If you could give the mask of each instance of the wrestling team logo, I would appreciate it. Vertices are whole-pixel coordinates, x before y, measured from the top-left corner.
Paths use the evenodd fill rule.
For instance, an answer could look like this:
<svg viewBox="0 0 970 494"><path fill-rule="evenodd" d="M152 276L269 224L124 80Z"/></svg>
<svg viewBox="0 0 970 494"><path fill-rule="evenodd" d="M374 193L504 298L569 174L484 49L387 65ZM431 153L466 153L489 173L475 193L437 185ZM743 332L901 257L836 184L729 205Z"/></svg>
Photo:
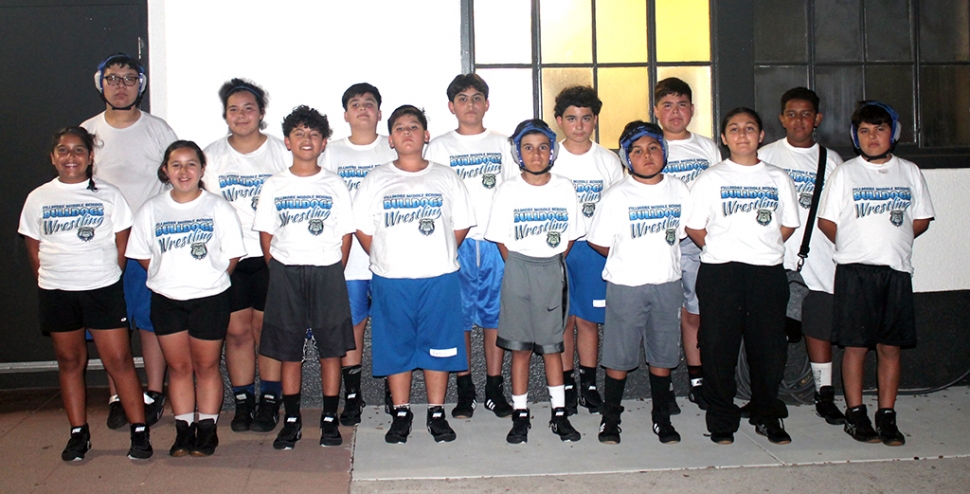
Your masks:
<svg viewBox="0 0 970 494"><path fill-rule="evenodd" d="M808 192L802 191L804 192L800 192L798 201L800 206L806 209L810 209L813 196L813 192Z"/></svg>
<svg viewBox="0 0 970 494"><path fill-rule="evenodd" d="M198 260L204 259L207 255L207 248L205 243L201 242L191 243L191 248L190 253L192 257Z"/></svg>
<svg viewBox="0 0 970 494"><path fill-rule="evenodd" d="M495 187L497 181L496 179L496 175L492 173L484 173L482 179L482 185L487 189L491 189Z"/></svg>
<svg viewBox="0 0 970 494"><path fill-rule="evenodd" d="M890 211L889 217L890 221L894 226L899 227L903 224L904 210L895 209Z"/></svg>
<svg viewBox="0 0 970 494"><path fill-rule="evenodd" d="M95 235L95 229L92 227L78 227L77 237L83 241L86 242L90 241Z"/></svg>
<svg viewBox="0 0 970 494"><path fill-rule="evenodd" d="M258 204L259 200L259 196L258 195L254 195L251 201L251 206L254 211L257 209Z"/></svg>
<svg viewBox="0 0 970 494"><path fill-rule="evenodd" d="M582 209L582 213L585 217L590 218L594 215L596 204L592 202L588 202L583 204Z"/></svg>
<svg viewBox="0 0 970 494"><path fill-rule="evenodd" d="M432 235L435 230L435 224L433 219L429 218L421 218L419 222L418 228L421 233L426 236Z"/></svg>
<svg viewBox="0 0 970 494"><path fill-rule="evenodd" d="M757 209L757 221L760 225L765 226L772 222L772 210L768 209Z"/></svg>
<svg viewBox="0 0 970 494"><path fill-rule="evenodd" d="M668 228L665 233L666 233L665 240L669 245L674 245L674 244L676 240L676 228Z"/></svg>
<svg viewBox="0 0 970 494"><path fill-rule="evenodd" d="M561 233L557 231L547 231L547 237L546 242L550 247L555 248L561 243Z"/></svg>
<svg viewBox="0 0 970 494"><path fill-rule="evenodd" d="M323 232L324 228L324 224L322 219L317 218L309 219L308 226L308 230L312 235L317 236Z"/></svg>

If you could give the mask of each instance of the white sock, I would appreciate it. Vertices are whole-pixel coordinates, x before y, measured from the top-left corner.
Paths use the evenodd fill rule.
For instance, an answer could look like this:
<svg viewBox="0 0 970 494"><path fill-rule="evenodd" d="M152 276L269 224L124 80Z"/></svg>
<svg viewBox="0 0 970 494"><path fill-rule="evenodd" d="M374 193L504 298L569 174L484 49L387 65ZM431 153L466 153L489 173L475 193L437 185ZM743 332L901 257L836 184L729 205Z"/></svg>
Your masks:
<svg viewBox="0 0 970 494"><path fill-rule="evenodd" d="M528 408L528 393L520 395L512 395L513 408L517 410L524 410Z"/></svg>
<svg viewBox="0 0 970 494"><path fill-rule="evenodd" d="M195 412L190 412L190 413L175 415L175 420L181 420L186 422L190 425L195 422Z"/></svg>
<svg viewBox="0 0 970 494"><path fill-rule="evenodd" d="M832 386L832 370L833 366L832 362L824 363L816 363L812 362L811 366L815 383L815 388L817 393L822 386Z"/></svg>
<svg viewBox="0 0 970 494"><path fill-rule="evenodd" d="M120 400L119 396L117 394L110 396L108 403L110 404L116 402Z"/></svg>
<svg viewBox="0 0 970 494"><path fill-rule="evenodd" d="M565 407L565 390L564 385L559 385L557 386L548 386L548 391L550 396L552 409Z"/></svg>
<svg viewBox="0 0 970 494"><path fill-rule="evenodd" d="M209 414L199 413L199 420L200 422L204 420L210 419L214 419L212 420L217 423L218 421L219 415L217 414Z"/></svg>
<svg viewBox="0 0 970 494"><path fill-rule="evenodd" d="M154 403L154 399L149 396L146 392L143 392L143 399L145 404L149 405Z"/></svg>

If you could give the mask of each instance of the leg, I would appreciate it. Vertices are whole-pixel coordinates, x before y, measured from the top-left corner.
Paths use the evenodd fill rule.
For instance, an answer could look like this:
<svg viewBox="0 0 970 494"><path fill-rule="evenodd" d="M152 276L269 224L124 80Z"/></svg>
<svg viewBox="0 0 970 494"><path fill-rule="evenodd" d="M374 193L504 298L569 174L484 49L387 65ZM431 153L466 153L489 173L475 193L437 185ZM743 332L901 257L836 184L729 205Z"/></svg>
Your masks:
<svg viewBox="0 0 970 494"><path fill-rule="evenodd" d="M145 408L143 400L141 381L136 373L130 347L129 333L127 328L119 328L117 329L92 331L93 338L106 371L116 384L120 400L130 423L135 424L144 424L146 420Z"/></svg>
<svg viewBox="0 0 970 494"><path fill-rule="evenodd" d="M426 384L427 398L429 405L441 405L444 401L445 395L447 388L448 372L424 370L424 375ZM407 384L410 386L410 382Z"/></svg>
<svg viewBox="0 0 970 494"><path fill-rule="evenodd" d="M387 377L388 382L391 392L393 403L395 407L408 404L410 401L410 393L412 378L412 372L408 371L392 375Z"/></svg>
<svg viewBox="0 0 970 494"><path fill-rule="evenodd" d="M472 331L465 331L464 336L466 348L466 352L468 363L468 370L454 373L458 376L471 376L471 371L470 371L472 363L471 360L472 351L471 336Z"/></svg>
<svg viewBox="0 0 970 494"><path fill-rule="evenodd" d="M232 386L245 386L254 383L256 359L255 348L257 340L253 339L255 334L254 327L255 311L251 308L231 312L225 343L226 363L230 382Z"/></svg>
<svg viewBox="0 0 970 494"><path fill-rule="evenodd" d="M339 396L341 379L341 357L334 357L332 358L320 359L321 376L323 396Z"/></svg>
<svg viewBox="0 0 970 494"><path fill-rule="evenodd" d="M153 331L140 330L141 343L144 366L147 378L148 390L158 392L162 392L164 388L165 375L167 366L167 361L161 349L158 339Z"/></svg>
<svg viewBox="0 0 970 494"><path fill-rule="evenodd" d="M564 340L564 351L561 355L563 372L573 373L574 364L576 345L576 329L578 317L571 315L567 317L563 338Z"/></svg>
<svg viewBox="0 0 970 494"><path fill-rule="evenodd" d="M815 363L832 363L832 346L831 341L821 340L805 335L806 347L810 362Z"/></svg>
<svg viewBox="0 0 970 494"><path fill-rule="evenodd" d="M554 353L552 354L544 354L543 357L544 364L547 383L549 387L559 386L563 386L563 374L562 361L560 355ZM528 370L527 368L526 374L528 374Z"/></svg>
<svg viewBox="0 0 970 494"><path fill-rule="evenodd" d="M486 363L486 371L488 376L498 376L502 375L502 369L504 361L505 350L500 347L496 344L498 333L498 328L485 328L483 334L483 340L484 352Z"/></svg>
<svg viewBox="0 0 970 494"><path fill-rule="evenodd" d="M847 408L853 408L862 404L863 370L865 357L869 349L863 347L846 347L843 354L842 367L842 375L843 385L846 403Z"/></svg>
<svg viewBox="0 0 970 494"><path fill-rule="evenodd" d="M223 340L205 340L189 337L189 346L192 362L192 367L195 374L196 382L195 386L199 413L210 414L218 414L221 408L223 397L223 382L220 370L220 361L223 344Z"/></svg>
<svg viewBox="0 0 970 494"><path fill-rule="evenodd" d="M702 264L698 272L697 289L701 310L706 316L702 321L698 334L705 384L703 388L704 397L709 406L706 416L708 430L724 437L712 439L721 439L725 442L733 442L733 435L728 441L728 436L737 430L740 422L740 411L733 401L736 394L735 372L741 341L741 291L737 286L738 280L736 262L722 265Z"/></svg>
<svg viewBox="0 0 970 494"><path fill-rule="evenodd" d="M513 395L524 395L528 393L529 375L532 352L527 350L525 351L512 351L512 364L511 368L512 392Z"/></svg>
<svg viewBox="0 0 970 494"><path fill-rule="evenodd" d="M187 330L172 334L158 337L157 341L162 351L169 370L169 385L168 394L174 415L180 415L194 413L196 406L192 356L191 351L186 351L190 344Z"/></svg>
<svg viewBox="0 0 970 494"><path fill-rule="evenodd" d="M880 344L877 344L876 350L877 354L878 394L878 404L880 409L893 409L894 407L899 386L901 364L900 361L900 347Z"/></svg>
<svg viewBox="0 0 970 494"><path fill-rule="evenodd" d="M368 319L366 317L363 321L353 326L355 345L355 349L347 352L345 356L341 358L340 362L342 367L347 367L361 365L363 350L363 342L364 334Z"/></svg>
<svg viewBox="0 0 970 494"><path fill-rule="evenodd" d="M51 333L56 359L58 363L59 379L63 404L67 413L70 425L75 428L87 424L86 409L86 389L84 375L87 363L87 351L84 330L80 329L75 331Z"/></svg>
<svg viewBox="0 0 970 494"><path fill-rule="evenodd" d="M599 342L598 324L578 317L575 317L577 329L577 340L576 345L578 349L580 365L586 367L596 368L598 360Z"/></svg>
<svg viewBox="0 0 970 494"><path fill-rule="evenodd" d="M753 424L762 418L769 419L777 419L786 415L784 404L777 399L779 386L784 376L785 365L787 358L787 339L784 331L786 306L789 297L787 278L781 266L766 267L745 265L744 269L746 280L744 284L744 343L749 366L752 397L751 402L751 418Z"/></svg>
<svg viewBox="0 0 970 494"><path fill-rule="evenodd" d="M701 354L698 345L698 333L700 326L700 315L688 312L685 308L681 308L681 327L683 347L686 361L689 366L701 366Z"/></svg>

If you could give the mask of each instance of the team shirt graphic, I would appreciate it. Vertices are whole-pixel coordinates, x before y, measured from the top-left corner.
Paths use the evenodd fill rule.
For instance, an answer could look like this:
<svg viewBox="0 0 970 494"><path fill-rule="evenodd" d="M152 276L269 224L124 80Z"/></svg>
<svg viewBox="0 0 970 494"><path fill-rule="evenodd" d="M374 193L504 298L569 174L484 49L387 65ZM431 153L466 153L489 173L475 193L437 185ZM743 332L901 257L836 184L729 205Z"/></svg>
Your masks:
<svg viewBox="0 0 970 494"><path fill-rule="evenodd" d="M191 246L190 256L198 260L204 259L208 252L206 245L213 236L213 227L214 223L212 218L199 218L189 220L161 222L154 225L154 234L161 253L164 254L175 249L181 249Z"/></svg>
<svg viewBox="0 0 970 494"><path fill-rule="evenodd" d="M359 187L361 182L372 169L380 166L381 162L376 164L366 165L358 165L338 166L336 172L345 182L349 191L353 194Z"/></svg>
<svg viewBox="0 0 970 494"><path fill-rule="evenodd" d="M904 214L912 203L912 193L910 187L858 187L851 190L856 219L872 215L881 215L888 214L890 223L898 228L903 224Z"/></svg>
<svg viewBox="0 0 970 494"><path fill-rule="evenodd" d="M630 239L636 239L651 234L663 234L665 243L672 245L679 239L677 233L680 222L681 212L681 204L653 206L631 206L627 209L630 223Z"/></svg>
<svg viewBox="0 0 970 494"><path fill-rule="evenodd" d="M451 155L449 164L462 180L469 184L468 179L481 177L481 186L487 189L493 189L498 183L497 176L502 173L502 154L498 152L483 152L452 156Z"/></svg>
<svg viewBox="0 0 970 494"><path fill-rule="evenodd" d="M395 194L383 197L383 216L384 226L388 228L416 222L420 233L424 235L432 235L435 230L435 220L441 217L444 200L442 193L429 192L416 194Z"/></svg>
<svg viewBox="0 0 970 494"><path fill-rule="evenodd" d="M698 159L692 158L688 159L675 161L669 161L664 170L664 174L678 178L686 184L692 184L699 174L709 168L711 163L706 159Z"/></svg>
<svg viewBox="0 0 970 494"><path fill-rule="evenodd" d="M573 180L573 184L576 191L578 201L582 206L582 213L585 218L590 218L594 215L597 201L599 203L600 196L604 189L604 180Z"/></svg>
<svg viewBox="0 0 970 494"><path fill-rule="evenodd" d="M274 198L274 203L278 218L280 227L286 227L291 224L307 223L307 229L313 235L320 235L323 231L324 223L330 216L333 205L333 198L328 195L291 195Z"/></svg>
<svg viewBox="0 0 970 494"><path fill-rule="evenodd" d="M218 178L220 192L224 199L232 203L238 200L249 200L251 209L255 211L258 204L259 194L266 179L273 174L267 173L256 175L244 175L234 174L220 175Z"/></svg>
<svg viewBox="0 0 970 494"><path fill-rule="evenodd" d="M77 230L77 237L86 242L94 238L96 228L102 225L104 221L104 206L100 203L88 203L86 204L51 205L42 207L42 228L45 235L68 232Z"/></svg>
<svg viewBox="0 0 970 494"><path fill-rule="evenodd" d="M569 227L569 216L567 208L556 207L530 208L517 208L513 210L514 234L516 240L520 240L533 235L545 235L546 242L550 247L555 248L561 243L563 233Z"/></svg>
<svg viewBox="0 0 970 494"><path fill-rule="evenodd" d="M816 173L812 172L789 169L787 171L795 186L796 195L799 206L805 209L811 208L811 203L815 188Z"/></svg>
<svg viewBox="0 0 970 494"><path fill-rule="evenodd" d="M747 213L756 212L756 222L764 227L770 224L773 218L773 213L778 207L779 196L777 187L765 186L722 186L720 194L722 206L722 213L724 217L739 213Z"/></svg>

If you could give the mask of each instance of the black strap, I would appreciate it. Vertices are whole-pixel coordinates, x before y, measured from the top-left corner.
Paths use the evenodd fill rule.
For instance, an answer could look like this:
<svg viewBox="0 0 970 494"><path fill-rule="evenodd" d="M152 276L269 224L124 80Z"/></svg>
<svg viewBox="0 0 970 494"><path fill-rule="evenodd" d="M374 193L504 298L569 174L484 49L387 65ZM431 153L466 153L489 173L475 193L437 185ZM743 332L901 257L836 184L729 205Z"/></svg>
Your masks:
<svg viewBox="0 0 970 494"><path fill-rule="evenodd" d="M797 271L801 271L804 261L807 257L810 249L809 245L813 230L822 190L824 183L825 167L827 159L827 149L823 146L819 145L819 158L813 194L808 217L802 242L798 255L799 259L797 267Z"/></svg>

